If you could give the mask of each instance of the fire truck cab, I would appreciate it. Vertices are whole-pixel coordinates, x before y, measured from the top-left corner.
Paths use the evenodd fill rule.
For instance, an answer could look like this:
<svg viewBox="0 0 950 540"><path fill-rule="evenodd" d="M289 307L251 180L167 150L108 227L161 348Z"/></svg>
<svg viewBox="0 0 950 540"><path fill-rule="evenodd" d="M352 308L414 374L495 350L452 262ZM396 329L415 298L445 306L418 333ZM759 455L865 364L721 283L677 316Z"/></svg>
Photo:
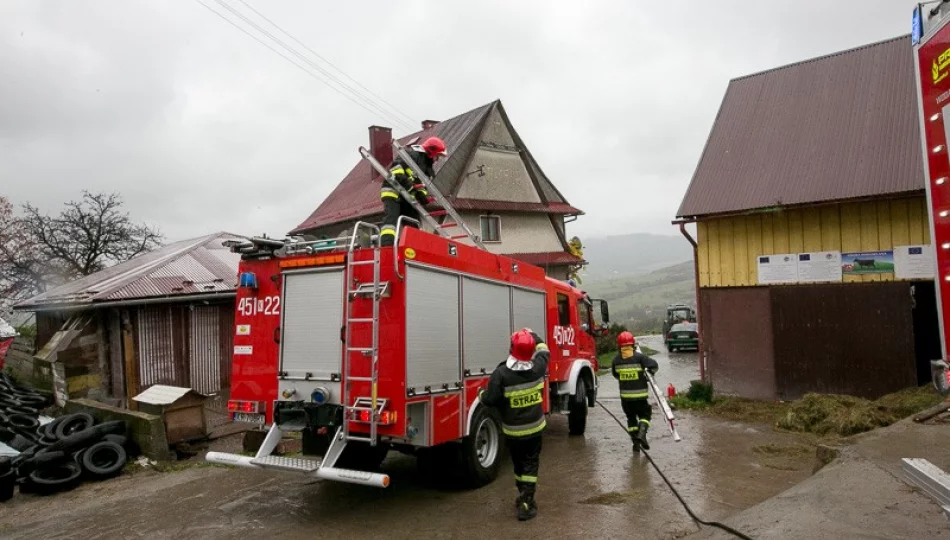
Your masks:
<svg viewBox="0 0 950 540"><path fill-rule="evenodd" d="M379 229L368 223L357 223L349 236L330 240L284 242L264 239L232 244L232 250L242 253L237 306L231 409L237 419L271 424L263 445L255 457L210 452L206 458L214 463L297 472L334 480L386 487L390 479L377 469L390 449L438 463L445 473L458 472L470 486L482 486L496 478L504 444L497 412L478 404L477 395L495 368L507 358L510 334L519 328L530 328L544 336L551 352L544 397L545 412L567 416L570 434L584 434L588 410L597 397L596 336L605 335L609 314L606 302L592 299L572 285L546 276L541 268L410 227L398 225L395 247L376 247ZM285 432L301 432L304 453L322 459L293 458L270 455Z"/></svg>

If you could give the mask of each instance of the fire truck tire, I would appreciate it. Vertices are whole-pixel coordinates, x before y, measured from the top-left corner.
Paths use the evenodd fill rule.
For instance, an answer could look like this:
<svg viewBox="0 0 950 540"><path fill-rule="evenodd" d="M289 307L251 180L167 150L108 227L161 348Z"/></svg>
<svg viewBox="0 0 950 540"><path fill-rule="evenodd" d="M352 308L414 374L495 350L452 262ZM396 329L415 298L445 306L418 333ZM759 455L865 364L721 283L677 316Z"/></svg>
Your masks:
<svg viewBox="0 0 950 540"><path fill-rule="evenodd" d="M581 377L579 377L575 394L570 402L568 419L569 431L569 435L581 435L585 434L588 412L587 385L583 371Z"/></svg>
<svg viewBox="0 0 950 540"><path fill-rule="evenodd" d="M462 440L459 456L461 466L459 469L462 474L462 480L468 487L475 488L481 487L494 481L498 474L501 463L504 445L503 441L500 418L495 410L484 407L478 407L473 416L470 434Z"/></svg>

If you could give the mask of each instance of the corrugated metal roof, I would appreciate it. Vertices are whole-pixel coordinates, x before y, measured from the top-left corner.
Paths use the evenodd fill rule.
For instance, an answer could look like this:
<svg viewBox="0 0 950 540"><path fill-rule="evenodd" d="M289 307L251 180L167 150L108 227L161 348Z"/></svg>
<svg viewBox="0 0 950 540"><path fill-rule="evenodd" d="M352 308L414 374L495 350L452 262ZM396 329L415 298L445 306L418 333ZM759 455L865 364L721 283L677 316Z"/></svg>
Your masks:
<svg viewBox="0 0 950 540"><path fill-rule="evenodd" d="M201 237L172 243L91 275L76 280L20 303L15 307L20 311L55 305L72 306L112 301L142 299L144 304L150 298L183 295L234 292L236 285L236 277L240 255L232 253L221 245L224 240L244 238L238 235L221 232Z"/></svg>
<svg viewBox="0 0 950 540"><path fill-rule="evenodd" d="M551 252L519 253L511 253L505 254L505 256L538 266L555 265L580 264L586 263L583 259L577 257L573 254L561 251L553 251Z"/></svg>
<svg viewBox="0 0 950 540"><path fill-rule="evenodd" d="M925 189L919 136L912 48L908 36L901 37L735 79L730 83L701 158L677 215L681 218L765 208L899 194Z"/></svg>
<svg viewBox="0 0 950 540"><path fill-rule="evenodd" d="M459 187L470 157L478 148L479 136L485 121L496 107L508 121L500 101L496 101L437 124L430 128L399 139L403 145L417 138L423 140L430 136L437 136L443 139L448 147L449 155L445 161L437 164L434 181L441 192L451 200ZM373 172L366 160L361 160L313 213L289 234L296 234L328 225L382 213L383 209L379 196L380 180L372 180ZM546 201L571 209L570 213L581 213L567 203L528 153L530 170ZM539 210L522 205L512 210L554 212L545 206ZM521 148L526 148L512 128L513 135Z"/></svg>

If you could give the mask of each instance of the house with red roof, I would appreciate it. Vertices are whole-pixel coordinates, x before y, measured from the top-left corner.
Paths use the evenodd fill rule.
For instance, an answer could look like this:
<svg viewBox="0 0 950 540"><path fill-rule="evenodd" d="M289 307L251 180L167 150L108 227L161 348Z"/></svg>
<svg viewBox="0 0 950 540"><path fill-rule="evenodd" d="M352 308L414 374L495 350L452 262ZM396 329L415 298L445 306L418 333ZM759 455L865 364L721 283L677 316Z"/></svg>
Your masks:
<svg viewBox="0 0 950 540"><path fill-rule="evenodd" d="M480 236L487 249L542 267L554 278L563 279L586 261L570 253L565 225L584 213L570 204L547 177L514 128L501 102L497 100L445 121L423 121L421 131L399 138L402 145L414 144L431 136L442 137L448 148L448 156L436 165L434 183L473 231ZM381 223L383 214L383 206L379 196L382 179L365 160L360 160L316 210L289 234L315 238L339 236L350 230L358 220ZM369 129L369 150L386 167L393 160L392 129L372 125Z"/></svg>

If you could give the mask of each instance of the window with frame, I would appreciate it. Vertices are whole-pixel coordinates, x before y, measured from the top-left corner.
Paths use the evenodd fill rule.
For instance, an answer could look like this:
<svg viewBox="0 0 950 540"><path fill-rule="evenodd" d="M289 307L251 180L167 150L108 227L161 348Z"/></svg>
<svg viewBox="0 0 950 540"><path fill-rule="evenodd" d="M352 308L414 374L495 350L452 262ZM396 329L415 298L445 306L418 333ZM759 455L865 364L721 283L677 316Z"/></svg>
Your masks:
<svg viewBox="0 0 950 540"><path fill-rule="evenodd" d="M571 326L570 313L570 305L568 296L564 294L558 293L557 295L557 299L559 326Z"/></svg>
<svg viewBox="0 0 950 540"><path fill-rule="evenodd" d="M480 216L481 234L481 240L484 242L500 242L500 217L492 215Z"/></svg>

